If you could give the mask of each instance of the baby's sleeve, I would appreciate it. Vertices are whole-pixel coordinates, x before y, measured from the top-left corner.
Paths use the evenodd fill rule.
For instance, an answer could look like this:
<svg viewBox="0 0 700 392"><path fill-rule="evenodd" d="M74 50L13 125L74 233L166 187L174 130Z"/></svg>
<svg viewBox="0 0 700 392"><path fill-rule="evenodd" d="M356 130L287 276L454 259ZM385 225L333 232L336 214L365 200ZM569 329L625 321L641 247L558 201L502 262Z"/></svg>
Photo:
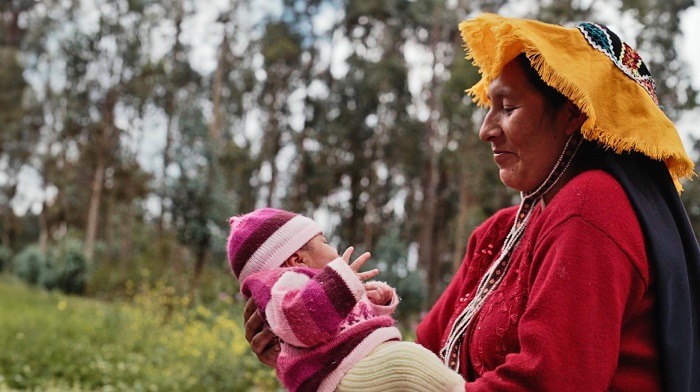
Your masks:
<svg viewBox="0 0 700 392"><path fill-rule="evenodd" d="M338 258L319 271L303 268L289 268L266 271L251 275L244 283L244 294L250 292L274 333L286 343L300 347L313 347L329 340L335 336L341 324L364 293L364 286L354 273L342 259Z"/></svg>

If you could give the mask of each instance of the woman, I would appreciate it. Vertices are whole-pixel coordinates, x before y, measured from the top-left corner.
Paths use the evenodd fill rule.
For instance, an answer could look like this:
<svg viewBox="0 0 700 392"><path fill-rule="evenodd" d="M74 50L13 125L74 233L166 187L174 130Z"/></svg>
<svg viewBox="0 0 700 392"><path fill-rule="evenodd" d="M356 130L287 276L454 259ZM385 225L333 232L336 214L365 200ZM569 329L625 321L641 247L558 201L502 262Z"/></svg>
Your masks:
<svg viewBox="0 0 700 392"><path fill-rule="evenodd" d="M478 228L472 236L462 268L417 330L418 342L437 353L468 380L467 389L602 390L699 390L698 323L698 289L698 247L672 184L692 172L692 163L686 156L675 129L657 105L652 80L639 56L604 26L586 23L572 29L535 22L485 15L459 25L471 58L480 69L483 79L469 91L477 102L490 107L479 134L483 141L491 143L502 183L523 193L521 206L501 211Z"/></svg>
<svg viewBox="0 0 700 392"><path fill-rule="evenodd" d="M467 379L466 390L646 390L700 391L700 250L677 194L681 178L693 175L693 165L684 150L674 126L658 107L652 79L638 54L604 26L587 23L571 28L486 14L459 25L470 57L483 77L469 92L478 104L489 107L479 136L492 147L501 182L523 194L520 206L501 210L475 230L470 238L463 264L441 297L418 327L417 340ZM264 334L251 335L249 341L258 355L274 354L274 350L261 350ZM256 322L251 318L249 331L254 331Z"/></svg>

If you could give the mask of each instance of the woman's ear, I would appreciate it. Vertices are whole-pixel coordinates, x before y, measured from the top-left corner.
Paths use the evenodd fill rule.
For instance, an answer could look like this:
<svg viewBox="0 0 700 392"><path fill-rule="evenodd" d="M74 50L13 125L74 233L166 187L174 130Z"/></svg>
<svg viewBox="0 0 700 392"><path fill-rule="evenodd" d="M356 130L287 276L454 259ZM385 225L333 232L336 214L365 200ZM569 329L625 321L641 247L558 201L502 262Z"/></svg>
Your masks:
<svg viewBox="0 0 700 392"><path fill-rule="evenodd" d="M566 135L569 136L574 133L580 130L587 117L576 105L569 101L566 103L566 107L562 109L566 114L567 118L566 129Z"/></svg>
<svg viewBox="0 0 700 392"><path fill-rule="evenodd" d="M287 267L294 267L305 266L304 261L302 257L298 251L294 253L282 264L282 266Z"/></svg>

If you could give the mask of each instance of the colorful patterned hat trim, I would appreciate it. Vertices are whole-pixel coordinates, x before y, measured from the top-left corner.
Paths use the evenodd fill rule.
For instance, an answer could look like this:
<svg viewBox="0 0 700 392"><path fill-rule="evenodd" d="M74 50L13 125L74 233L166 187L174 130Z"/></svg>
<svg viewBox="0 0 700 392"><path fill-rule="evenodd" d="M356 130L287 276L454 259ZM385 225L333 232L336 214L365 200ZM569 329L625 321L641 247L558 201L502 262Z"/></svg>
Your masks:
<svg viewBox="0 0 700 392"><path fill-rule="evenodd" d="M584 22L577 25L578 29L582 32L589 44L609 57L617 67L621 70L628 76L645 89L654 102L658 105L659 103L655 90L655 83L640 55L626 43L620 40L618 36L604 25L588 22Z"/></svg>

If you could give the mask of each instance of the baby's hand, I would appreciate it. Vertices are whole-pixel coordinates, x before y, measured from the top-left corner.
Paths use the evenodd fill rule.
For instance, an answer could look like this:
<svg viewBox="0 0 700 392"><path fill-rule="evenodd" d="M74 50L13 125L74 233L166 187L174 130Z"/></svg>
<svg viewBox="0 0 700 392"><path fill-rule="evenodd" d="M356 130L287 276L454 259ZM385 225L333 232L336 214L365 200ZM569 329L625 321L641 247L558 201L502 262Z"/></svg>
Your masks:
<svg viewBox="0 0 700 392"><path fill-rule="evenodd" d="M379 269L374 269L369 271L363 272L358 272L362 266L371 256L370 252L365 252L351 263L350 262L350 258L354 250L355 249L351 246L343 252L342 258L357 275L358 279L364 281L373 278L379 274Z"/></svg>
<svg viewBox="0 0 700 392"><path fill-rule="evenodd" d="M365 283L365 287L366 293L368 298L373 304L383 306L389 305L393 297L394 290L387 283L374 281Z"/></svg>

